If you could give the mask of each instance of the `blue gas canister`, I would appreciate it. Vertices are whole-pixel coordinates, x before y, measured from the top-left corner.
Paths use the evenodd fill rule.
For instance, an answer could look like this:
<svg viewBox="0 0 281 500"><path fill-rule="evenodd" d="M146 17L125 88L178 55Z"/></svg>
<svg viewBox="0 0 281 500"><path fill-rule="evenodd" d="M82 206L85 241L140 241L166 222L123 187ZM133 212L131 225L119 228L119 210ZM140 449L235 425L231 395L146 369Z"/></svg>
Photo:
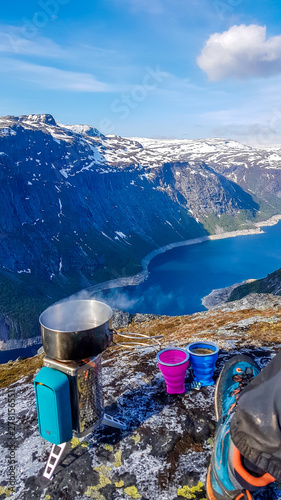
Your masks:
<svg viewBox="0 0 281 500"><path fill-rule="evenodd" d="M57 445L71 440L72 436L72 420L69 381L67 375L59 371L47 367L43 367L36 376L34 381L39 431L40 435L46 440Z"/></svg>

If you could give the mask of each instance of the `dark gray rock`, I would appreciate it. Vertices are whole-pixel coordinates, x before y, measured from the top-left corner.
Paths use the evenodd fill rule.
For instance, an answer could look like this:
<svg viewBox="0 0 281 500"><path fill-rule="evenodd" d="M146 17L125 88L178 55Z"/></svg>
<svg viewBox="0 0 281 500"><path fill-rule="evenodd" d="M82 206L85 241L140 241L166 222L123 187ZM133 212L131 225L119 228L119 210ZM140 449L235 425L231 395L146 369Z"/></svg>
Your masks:
<svg viewBox="0 0 281 500"><path fill-rule="evenodd" d="M137 313L133 315L133 321L136 323L140 323L152 320L154 320L162 316L150 314L138 313Z"/></svg>
<svg viewBox="0 0 281 500"><path fill-rule="evenodd" d="M112 325L114 329L119 329L127 327L131 323L132 319L132 315L126 312L115 309L113 309Z"/></svg>

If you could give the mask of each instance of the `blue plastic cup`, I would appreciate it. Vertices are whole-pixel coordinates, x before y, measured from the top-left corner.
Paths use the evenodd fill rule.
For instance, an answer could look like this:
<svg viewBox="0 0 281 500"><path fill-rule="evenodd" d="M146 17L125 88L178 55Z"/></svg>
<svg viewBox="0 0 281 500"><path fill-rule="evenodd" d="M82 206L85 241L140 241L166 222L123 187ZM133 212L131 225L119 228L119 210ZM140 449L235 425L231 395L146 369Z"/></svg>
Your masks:
<svg viewBox="0 0 281 500"><path fill-rule="evenodd" d="M194 376L194 380L202 386L206 386L214 384L213 376L216 362L218 358L219 349L217 345L211 342L204 342L200 341L198 342L194 342L187 345L186 349L190 356L190 361Z"/></svg>

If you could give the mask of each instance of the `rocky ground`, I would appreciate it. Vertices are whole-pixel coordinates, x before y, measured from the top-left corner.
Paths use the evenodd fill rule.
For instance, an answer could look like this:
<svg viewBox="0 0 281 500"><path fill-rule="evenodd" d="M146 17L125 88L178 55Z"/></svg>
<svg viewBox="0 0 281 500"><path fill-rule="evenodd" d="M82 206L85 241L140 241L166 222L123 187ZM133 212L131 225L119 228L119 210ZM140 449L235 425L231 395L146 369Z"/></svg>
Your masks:
<svg viewBox="0 0 281 500"><path fill-rule="evenodd" d="M46 480L42 476L51 446L41 438L38 432L33 385L34 376L42 364L42 355L29 359L0 366L0 419L1 425L0 448L0 499L39 500L86 500L90 498L101 500L174 500L182 498L202 500L206 497L204 485L216 425L213 407L214 386L205 387L198 391L191 389L189 372L186 378L186 391L184 395L167 395L163 378L157 367L156 354L159 348L151 347L135 350L129 350L113 347L103 353L102 359L105 411L126 423L126 431L121 431L104 426L82 439L74 438L68 443L61 463L51 481ZM175 345L185 347L187 343L199 339L213 340L221 349L213 378L217 378L226 360L238 352L252 355L262 369L281 347L281 297L250 295L241 300L210 311L182 317L149 317L145 315L137 315L132 318L127 313L115 315L116 328L123 331L165 335L163 345ZM16 464L16 492L11 494L9 489L8 470L9 441L8 428L8 394L15 388L16 412L15 456ZM261 492L257 498L261 500L281 499L280 485L276 484Z"/></svg>

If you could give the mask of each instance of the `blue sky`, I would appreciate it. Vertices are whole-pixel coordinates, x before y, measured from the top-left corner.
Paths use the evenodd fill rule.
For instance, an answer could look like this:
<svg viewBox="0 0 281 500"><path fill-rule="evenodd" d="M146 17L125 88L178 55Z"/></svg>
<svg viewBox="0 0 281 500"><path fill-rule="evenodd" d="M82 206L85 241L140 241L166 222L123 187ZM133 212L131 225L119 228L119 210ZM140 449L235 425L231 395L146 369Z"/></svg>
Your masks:
<svg viewBox="0 0 281 500"><path fill-rule="evenodd" d="M192 139L218 136L235 139L250 144L265 145L281 143L281 9L279 0L138 0L44 0L26 2L16 0L1 4L0 35L0 89L1 115L12 114L51 113L57 121L65 124L88 123L104 132L127 136L188 138Z"/></svg>

